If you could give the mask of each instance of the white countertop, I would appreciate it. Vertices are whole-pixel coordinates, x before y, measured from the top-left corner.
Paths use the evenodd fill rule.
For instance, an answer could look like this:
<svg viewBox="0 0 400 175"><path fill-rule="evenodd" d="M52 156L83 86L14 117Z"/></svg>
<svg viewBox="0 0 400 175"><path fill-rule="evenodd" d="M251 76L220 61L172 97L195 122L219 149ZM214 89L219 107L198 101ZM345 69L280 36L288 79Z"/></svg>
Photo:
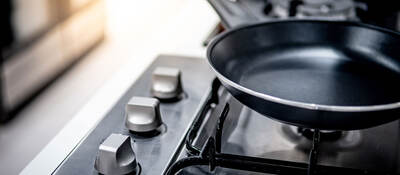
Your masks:
<svg viewBox="0 0 400 175"><path fill-rule="evenodd" d="M148 0L144 1L132 0L128 1L124 0L107 0L109 14L108 19L109 31L105 42L95 52L90 54L89 57L101 57L106 58L110 61L96 62L100 66L115 66L116 71L102 83L101 87L90 97L88 101L47 145L24 169L20 174L51 174L64 159L73 149L93 128L105 115L130 86L155 58L160 54L173 54L205 57L205 49L201 44L218 22L218 17L206 0ZM103 75L95 72L100 70L92 70L91 75L93 77ZM83 79L81 84L85 84L85 79ZM111 60L109 58L115 58L115 61Z"/></svg>

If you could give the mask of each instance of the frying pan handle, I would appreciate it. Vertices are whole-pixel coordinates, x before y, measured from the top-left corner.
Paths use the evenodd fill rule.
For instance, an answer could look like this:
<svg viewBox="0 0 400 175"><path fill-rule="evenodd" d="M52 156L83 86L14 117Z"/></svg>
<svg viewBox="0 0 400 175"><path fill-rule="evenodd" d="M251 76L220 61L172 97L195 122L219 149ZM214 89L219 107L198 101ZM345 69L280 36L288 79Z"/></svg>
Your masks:
<svg viewBox="0 0 400 175"><path fill-rule="evenodd" d="M252 15L245 7L247 7L243 4L243 0L207 0L218 14L221 20L223 26L228 29L234 28L234 27L242 25L255 23L259 21L256 16Z"/></svg>

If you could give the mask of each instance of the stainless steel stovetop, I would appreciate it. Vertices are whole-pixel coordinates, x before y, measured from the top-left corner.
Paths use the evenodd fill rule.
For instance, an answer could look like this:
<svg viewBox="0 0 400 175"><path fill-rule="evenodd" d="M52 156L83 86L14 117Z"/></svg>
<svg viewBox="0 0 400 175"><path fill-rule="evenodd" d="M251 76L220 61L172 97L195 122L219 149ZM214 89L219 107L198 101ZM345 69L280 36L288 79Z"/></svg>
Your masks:
<svg viewBox="0 0 400 175"><path fill-rule="evenodd" d="M180 170L178 174L261 174L265 173L296 174L306 174L313 142L312 130L298 128L280 123L253 111L244 106L230 95L218 82L209 68L204 59L200 59L175 56L160 56L154 62L88 136L82 140L56 170L52 174L98 174L99 170L113 175L121 172L133 174L167 174L168 169ZM400 174L399 120L385 125L363 130L337 132L331 131L325 131L321 133L318 148L318 152L314 168L316 173L329 174L347 173L358 174ZM136 132L137 128L127 128L127 117L138 116L144 116L154 120L157 113L145 112L135 113L126 108L127 105L139 106L147 106L150 111L159 109L159 115L163 124L149 131ZM173 82L171 87L180 79L182 91L177 98L172 100L155 100L153 96L157 90L156 84L161 82L161 89L166 88L167 82ZM143 102L132 103L132 97L143 97L158 102L158 106ZM160 71L160 67L165 70L180 70L180 74L175 74L170 71ZM133 118L131 122L138 125L138 121ZM139 111L147 111L142 108L134 108ZM247 166L248 163L255 166Z"/></svg>

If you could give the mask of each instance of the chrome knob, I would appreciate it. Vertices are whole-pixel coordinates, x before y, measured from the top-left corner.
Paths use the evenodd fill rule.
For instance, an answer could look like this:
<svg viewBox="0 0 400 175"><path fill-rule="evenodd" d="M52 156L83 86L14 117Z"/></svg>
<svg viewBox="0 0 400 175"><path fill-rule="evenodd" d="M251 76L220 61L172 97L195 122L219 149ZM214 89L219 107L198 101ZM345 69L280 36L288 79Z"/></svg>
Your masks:
<svg viewBox="0 0 400 175"><path fill-rule="evenodd" d="M162 121L160 113L159 104L160 103L158 99L154 98L142 97L132 97L128 103L125 108L126 121L125 122L126 127L131 131L138 132L147 132L155 130L162 125Z"/></svg>
<svg viewBox="0 0 400 175"><path fill-rule="evenodd" d="M136 172L137 167L137 163L135 155L131 145L130 137L125 135L119 134L111 134L99 147L99 151L96 158L95 163L95 168L99 173L104 174L126 174Z"/></svg>
<svg viewBox="0 0 400 175"><path fill-rule="evenodd" d="M154 71L152 75L152 85L151 92L154 97L161 99L171 99L176 98L183 92L181 82L181 72L180 70L176 68L164 67L157 67Z"/></svg>

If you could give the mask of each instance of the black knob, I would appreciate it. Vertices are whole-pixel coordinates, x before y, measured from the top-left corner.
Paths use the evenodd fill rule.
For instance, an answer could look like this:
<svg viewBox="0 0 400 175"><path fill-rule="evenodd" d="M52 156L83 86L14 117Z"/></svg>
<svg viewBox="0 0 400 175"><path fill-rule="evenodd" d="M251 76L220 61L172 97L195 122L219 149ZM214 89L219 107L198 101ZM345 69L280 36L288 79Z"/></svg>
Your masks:
<svg viewBox="0 0 400 175"><path fill-rule="evenodd" d="M301 0L291 0L289 6L289 17L293 17L296 16L297 12L297 9L299 5L303 4L303 1Z"/></svg>
<svg viewBox="0 0 400 175"><path fill-rule="evenodd" d="M273 6L271 2L269 1L271 0L266 0L264 1L265 3L263 11L265 15L269 15L271 12L273 8Z"/></svg>

